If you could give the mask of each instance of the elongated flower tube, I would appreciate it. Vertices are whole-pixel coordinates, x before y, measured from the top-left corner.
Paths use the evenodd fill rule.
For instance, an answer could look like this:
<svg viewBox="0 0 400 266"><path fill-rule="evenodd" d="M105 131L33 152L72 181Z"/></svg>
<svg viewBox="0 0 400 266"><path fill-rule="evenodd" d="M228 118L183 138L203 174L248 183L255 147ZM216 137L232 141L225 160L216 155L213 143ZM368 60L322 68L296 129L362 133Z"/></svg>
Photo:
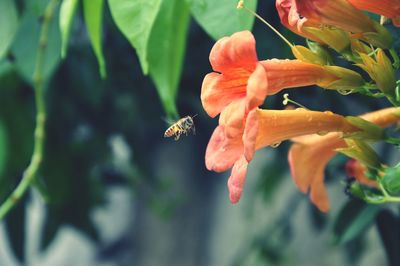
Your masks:
<svg viewBox="0 0 400 266"><path fill-rule="evenodd" d="M317 42L321 44L325 44L331 47L336 51L340 52L346 49L350 44L350 38L349 34L344 31L335 28L322 26L320 23L314 23L311 21L303 21L300 27L298 23L300 17L298 15L295 7L297 3L292 0L276 0L276 7L282 24L287 28L298 35L302 36L306 38Z"/></svg>
<svg viewBox="0 0 400 266"><path fill-rule="evenodd" d="M233 101L240 99L246 99L245 103L247 112L262 104L267 96L274 94L286 88L294 88L303 86L316 85L329 89L348 89L360 87L365 83L359 74L351 70L345 68L329 66L324 66L303 62L299 60L281 60L275 59L258 61L256 53L254 36L248 31L234 33L231 37L224 37L217 42L212 49L210 55L210 61L214 72L207 74L204 79L201 91L201 99L203 107L210 117L216 117L225 107Z"/></svg>
<svg viewBox="0 0 400 266"><path fill-rule="evenodd" d="M315 40L315 38L322 40L324 32L318 29L326 27L331 27L348 32L353 33L352 37L360 38L376 46L383 48L390 48L392 44L392 39L389 32L383 27L365 15L346 0L310 0L306 1L302 0L276 0L276 6L282 23L291 30L303 36L308 37L311 33L311 39ZM340 42L336 41L333 44L327 43L336 50L340 52L335 46Z"/></svg>
<svg viewBox="0 0 400 266"><path fill-rule="evenodd" d="M326 212L329 210L329 202L324 183L324 171L327 164L336 154L336 149L347 147L346 143L342 138L342 133L329 133L324 136L315 135L304 136L292 139L295 143L291 147L289 151L288 158L292 177L299 190L306 194L310 190L310 199L321 211ZM366 114L359 117L382 127L386 127L396 122L400 121L400 108L388 108Z"/></svg>
<svg viewBox="0 0 400 266"><path fill-rule="evenodd" d="M364 32L371 32L375 31L372 20L370 19L361 12L355 8L346 0L306 0L308 1L300 0L291 0L295 3L292 7L290 20L301 28L304 23L308 21L317 24L333 26L343 30L355 33Z"/></svg>
<svg viewBox="0 0 400 266"><path fill-rule="evenodd" d="M243 139L245 150L245 156L248 161L252 160L255 150L278 143L299 136L313 134L311 133L326 134L329 132L337 132L348 133L360 130L350 123L342 116L328 111L326 112L312 111L301 108L293 110L268 110L256 109L249 113L246 122Z"/></svg>
<svg viewBox="0 0 400 266"><path fill-rule="evenodd" d="M381 15L386 17L392 19L393 24L397 26L398 27L400 27L400 0L382 0L378 1L374 0L347 0L358 9L367 11Z"/></svg>
<svg viewBox="0 0 400 266"><path fill-rule="evenodd" d="M212 153L217 154L215 147L222 151L219 154L230 152L235 153L235 162L232 170L232 174L228 181L228 188L230 192L230 198L233 203L239 201L243 187L248 163L252 160L255 150L267 146L289 139L296 136L313 133L324 133L332 131L347 132L351 132L357 129L342 116L328 112L323 112L309 111L304 109L290 110L268 110L254 109L248 114L242 138L242 142L237 136L231 140L225 136L225 139L221 133L221 128L217 128L210 141L208 148L210 158ZM216 157L211 158L215 165L218 161ZM206 163L207 161L207 152L206 154ZM228 167L228 164L223 165Z"/></svg>

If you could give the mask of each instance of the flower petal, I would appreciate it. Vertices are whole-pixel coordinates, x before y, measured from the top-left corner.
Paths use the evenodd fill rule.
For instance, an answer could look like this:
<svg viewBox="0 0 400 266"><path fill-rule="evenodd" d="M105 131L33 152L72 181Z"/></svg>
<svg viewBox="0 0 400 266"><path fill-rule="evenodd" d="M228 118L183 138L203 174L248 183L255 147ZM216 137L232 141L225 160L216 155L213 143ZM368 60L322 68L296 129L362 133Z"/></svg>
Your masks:
<svg viewBox="0 0 400 266"><path fill-rule="evenodd" d="M326 139L326 137L324 141L331 141L329 145L324 146L324 149L321 149L321 146L317 143L314 145L310 145L298 143L294 143L290 148L288 156L290 171L292 175L294 181L297 186L302 193L307 193L312 183L316 180L324 180L324 172L326 165L333 157L336 153L333 149L339 148L345 146L345 144L342 140L338 139Z"/></svg>
<svg viewBox="0 0 400 266"><path fill-rule="evenodd" d="M295 110L270 110L256 109L250 112L247 118L243 136L244 149L245 157L249 160L251 160L255 150L299 136L313 133L326 134L330 132L352 132L360 130L348 122L343 116L335 114L331 112L325 112L311 111L300 108Z"/></svg>
<svg viewBox="0 0 400 266"><path fill-rule="evenodd" d="M239 160L235 162L235 163L233 167L231 175L228 180L227 184L230 196L230 201L234 204L235 204L240 200L245 181L247 170L248 163L244 156L241 156Z"/></svg>
<svg viewBox="0 0 400 266"><path fill-rule="evenodd" d="M358 161L352 159L348 161L347 162L345 167L346 171L346 175L350 177L354 177L357 181L365 185L376 187L377 187L377 183L375 180L369 179L366 175L368 169Z"/></svg>
<svg viewBox="0 0 400 266"><path fill-rule="evenodd" d="M247 112L259 106L264 102L266 97L268 94L268 83L267 74L265 69L262 64L258 63L254 71L250 76L247 83L246 95L247 101L247 107L246 105Z"/></svg>
<svg viewBox="0 0 400 266"><path fill-rule="evenodd" d="M225 131L225 136L228 138L235 138L239 137L241 139L244 130L244 126L246 119L246 112L245 108L246 100L245 98L237 100L230 103L221 113L219 120L219 125L223 126Z"/></svg>
<svg viewBox="0 0 400 266"><path fill-rule="evenodd" d="M226 138L223 126L218 126L214 131L211 137L206 150L205 158L206 168L211 171L212 170L216 172L222 172L227 170L233 166L243 153L243 145L240 138L236 139Z"/></svg>
<svg viewBox="0 0 400 266"><path fill-rule="evenodd" d="M324 212L328 212L330 207L328 195L323 180L319 179L317 179L312 183L311 187L310 198L312 202L313 203L317 206L320 211Z"/></svg>
<svg viewBox="0 0 400 266"><path fill-rule="evenodd" d="M245 130L243 136L244 151L244 155L248 162L251 161L254 155L256 147L256 142L259 129L259 121L257 111L259 109L255 109L248 114L246 121Z"/></svg>
<svg viewBox="0 0 400 266"><path fill-rule="evenodd" d="M378 1L374 0L348 0L352 5L359 9L378 14L392 19L394 26L395 24L398 28L400 25L400 1L398 0L382 0Z"/></svg>
<svg viewBox="0 0 400 266"><path fill-rule="evenodd" d="M238 99L245 97L246 93L246 87L248 78L250 74L246 72L239 73L238 71L236 76L226 76L226 75L213 72L206 75L203 81L201 91L201 101L204 109L207 113L212 118L216 116L231 102Z"/></svg>
<svg viewBox="0 0 400 266"><path fill-rule="evenodd" d="M268 60L264 60L260 62L264 67L266 71L268 80L268 95L273 95L286 88L293 88L317 84L320 86L328 85L339 79L337 76L329 72L322 66L305 62L298 60L287 60L272 59Z"/></svg>
<svg viewBox="0 0 400 266"><path fill-rule="evenodd" d="M360 11L353 6L346 0L306 0L308 1L300 0L294 0L296 4L297 13L304 19L305 18L312 23L333 26L353 33L362 32L375 32L372 21Z"/></svg>
<svg viewBox="0 0 400 266"><path fill-rule="evenodd" d="M250 31L242 31L233 34L229 37L225 37L219 40L213 47L210 53L210 62L214 71L223 73L230 70L237 68L241 69L242 68L247 70L251 72L253 71L258 61L256 51L255 41L254 37Z"/></svg>

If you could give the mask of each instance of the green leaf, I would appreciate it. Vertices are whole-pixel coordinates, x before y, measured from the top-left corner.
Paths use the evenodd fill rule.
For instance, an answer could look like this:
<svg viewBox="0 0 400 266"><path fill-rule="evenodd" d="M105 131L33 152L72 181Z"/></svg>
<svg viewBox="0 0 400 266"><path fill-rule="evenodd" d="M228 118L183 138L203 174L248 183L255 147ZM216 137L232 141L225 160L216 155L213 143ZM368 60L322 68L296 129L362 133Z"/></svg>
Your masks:
<svg viewBox="0 0 400 266"><path fill-rule="evenodd" d="M89 36L92 46L98 61L99 66L100 74L102 78L106 78L106 67L101 43L102 39L102 26L103 16L104 0L83 0L84 16Z"/></svg>
<svg viewBox="0 0 400 266"><path fill-rule="evenodd" d="M155 84L165 110L169 117L178 117L175 102L182 70L182 66L185 52L187 32L189 20L189 11L187 5L183 2L179 0L163 0L162 4L150 37L148 47L148 57L150 74Z"/></svg>
<svg viewBox="0 0 400 266"><path fill-rule="evenodd" d="M371 225L376 215L379 210L379 206L375 205L368 205L362 201L358 200L352 200L346 204L340 212L335 222L333 230L335 237L335 241L338 243L344 243L349 241L357 237Z"/></svg>
<svg viewBox="0 0 400 266"><path fill-rule="evenodd" d="M78 1L79 0L63 0L60 10L59 27L60 27L61 37L62 44L61 53L62 58L65 58L67 51L70 32L72 22L76 12Z"/></svg>
<svg viewBox="0 0 400 266"><path fill-rule="evenodd" d="M2 120L0 120L0 176L2 175L5 169L6 165L7 156L8 150L8 144L6 128Z"/></svg>
<svg viewBox="0 0 400 266"><path fill-rule="evenodd" d="M25 231L26 209L27 195L24 195L20 202L10 212L6 217L5 222L5 226L6 230L5 231L8 237L8 241L11 245L14 254L19 261L24 265L25 257Z"/></svg>
<svg viewBox="0 0 400 266"><path fill-rule="evenodd" d="M43 12L43 7L39 5L40 1L29 1L28 3L32 5L32 7L27 7L21 19L20 26L17 34L11 48L13 54L15 58L15 64L18 70L27 81L32 82L32 78L36 60L39 41L40 28L41 24L39 19ZM48 40L45 52L42 75L44 80L46 80L50 77L60 60L60 49L61 45L60 34L58 24L58 14L56 13L54 17L50 22L48 36Z"/></svg>
<svg viewBox="0 0 400 266"><path fill-rule="evenodd" d="M378 230L386 252L387 256L391 266L400 265L400 255L399 251L400 243L400 221L398 217L394 216L392 212L388 210L383 210L378 214L376 221Z"/></svg>
<svg viewBox="0 0 400 266"><path fill-rule="evenodd" d="M395 194L400 193L400 166L397 166L392 168L388 168L385 170L385 174L382 180L382 183L386 190L388 190L389 193Z"/></svg>
<svg viewBox="0 0 400 266"><path fill-rule="evenodd" d="M148 49L148 42L153 25L156 19L157 14L161 5L161 0L137 0L133 1L119 0L109 0L109 5L112 16L117 26L130 43L136 50L144 74L148 74L149 67L147 55ZM167 30L166 27L163 28Z"/></svg>
<svg viewBox="0 0 400 266"><path fill-rule="evenodd" d="M0 61L8 50L12 42L17 31L18 25L18 15L17 10L15 4L13 0L0 0L0 41Z"/></svg>
<svg viewBox="0 0 400 266"><path fill-rule="evenodd" d="M196 20L209 35L216 40L224 36L230 35L238 31L247 30L251 30L254 22L254 16L250 14L243 9L238 9L236 8L238 1L236 0L185 0L189 5L191 12ZM246 7L254 11L257 5L257 0L245 0Z"/></svg>
<svg viewBox="0 0 400 266"><path fill-rule="evenodd" d="M23 85L17 81L2 79L0 86L0 107L1 105L0 119L4 127L8 149L7 149L5 166L0 177L0 202L3 202L18 182L21 176L23 171L29 163L32 151L33 144L34 122L32 115L33 105L31 97L20 97L22 93L26 93L26 87L22 89Z"/></svg>

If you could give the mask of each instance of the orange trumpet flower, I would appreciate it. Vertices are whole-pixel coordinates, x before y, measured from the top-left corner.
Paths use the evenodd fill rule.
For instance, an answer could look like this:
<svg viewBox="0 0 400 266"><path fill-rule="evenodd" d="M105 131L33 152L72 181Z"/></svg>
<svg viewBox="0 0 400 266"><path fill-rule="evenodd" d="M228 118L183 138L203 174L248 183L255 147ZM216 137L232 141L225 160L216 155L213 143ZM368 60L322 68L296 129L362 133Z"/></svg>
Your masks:
<svg viewBox="0 0 400 266"><path fill-rule="evenodd" d="M389 32L383 27L365 15L346 0L310 0L306 1L302 0L276 0L276 7L280 16L282 24L297 34L318 42L327 44L339 52L349 45L349 41L348 36L344 35L340 30L346 32L353 33L352 38L360 38L376 46L383 48L390 48L393 41Z"/></svg>
<svg viewBox="0 0 400 266"><path fill-rule="evenodd" d="M324 182L324 170L327 164L336 154L336 149L343 148L347 146L340 133L333 132L323 136L316 135L304 136L292 139L295 143L291 147L289 151L288 157L291 173L295 183L302 193L307 193L310 189L310 199L321 211L326 212L329 210L329 201ZM388 108L363 115L360 117L382 127L386 127L400 120L400 108Z"/></svg>
<svg viewBox="0 0 400 266"><path fill-rule="evenodd" d="M358 9L367 11L381 15L386 17L392 19L393 24L397 26L398 27L400 27L400 0L382 0L378 1L374 0L347 0Z"/></svg>
<svg viewBox="0 0 400 266"><path fill-rule="evenodd" d="M206 112L212 117L218 116L227 105L236 100L245 99L246 113L262 104L267 96L274 94L286 88L292 88L311 85L317 85L324 88L331 89L346 89L357 88L363 85L364 81L359 74L348 69L334 66L324 66L303 62L299 60L281 60L275 59L258 61L256 53L255 40L252 34L248 31L243 31L234 34L230 37L225 37L219 40L212 49L210 55L210 61L214 72L207 74L204 79L201 91L201 101Z"/></svg>

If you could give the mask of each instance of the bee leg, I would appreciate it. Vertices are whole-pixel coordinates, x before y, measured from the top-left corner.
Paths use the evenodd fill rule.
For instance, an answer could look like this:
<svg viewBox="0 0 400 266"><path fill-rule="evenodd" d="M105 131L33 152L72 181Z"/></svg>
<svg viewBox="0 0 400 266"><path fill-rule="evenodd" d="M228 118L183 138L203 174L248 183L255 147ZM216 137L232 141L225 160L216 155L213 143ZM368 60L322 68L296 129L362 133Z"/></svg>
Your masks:
<svg viewBox="0 0 400 266"><path fill-rule="evenodd" d="M179 140L180 136L180 133L177 133L174 139L175 141Z"/></svg>
<svg viewBox="0 0 400 266"><path fill-rule="evenodd" d="M194 124L192 128L193 134L194 135L196 135L196 132Z"/></svg>

